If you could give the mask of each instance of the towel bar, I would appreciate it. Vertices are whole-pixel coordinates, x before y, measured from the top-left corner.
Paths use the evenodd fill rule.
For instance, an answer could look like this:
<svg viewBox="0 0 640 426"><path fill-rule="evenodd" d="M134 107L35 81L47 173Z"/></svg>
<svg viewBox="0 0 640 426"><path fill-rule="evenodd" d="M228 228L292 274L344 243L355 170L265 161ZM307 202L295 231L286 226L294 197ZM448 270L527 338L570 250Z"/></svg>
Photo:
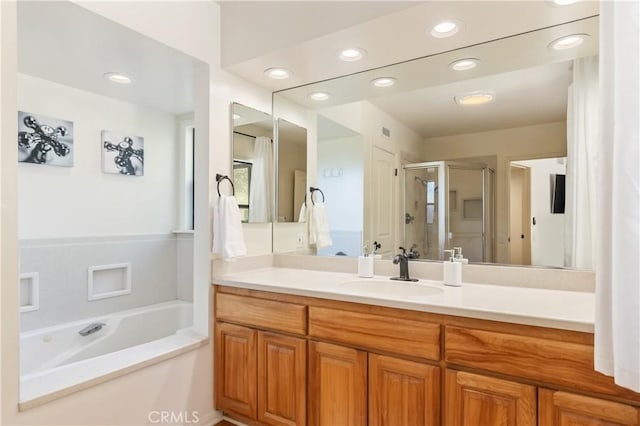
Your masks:
<svg viewBox="0 0 640 426"><path fill-rule="evenodd" d="M319 191L322 196L322 201L324 204L325 198L324 193L318 188L314 187L310 187L310 198L312 202L312 204L315 204L313 197L314 192Z"/></svg>
<svg viewBox="0 0 640 426"><path fill-rule="evenodd" d="M217 190L219 197L221 196L220 189L220 184L222 181L227 180L230 182L232 189L232 195L235 196L235 190L234 185L232 181L228 176L219 174L216 174Z"/></svg>

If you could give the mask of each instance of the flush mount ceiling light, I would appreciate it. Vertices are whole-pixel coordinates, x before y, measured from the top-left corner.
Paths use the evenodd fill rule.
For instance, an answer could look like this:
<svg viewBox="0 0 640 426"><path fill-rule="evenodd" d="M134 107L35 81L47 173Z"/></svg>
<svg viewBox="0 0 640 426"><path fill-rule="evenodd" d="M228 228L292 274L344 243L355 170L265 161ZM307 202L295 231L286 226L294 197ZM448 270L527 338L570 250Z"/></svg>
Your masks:
<svg viewBox="0 0 640 426"><path fill-rule="evenodd" d="M264 74L270 78L279 80L281 79L285 79L289 78L292 74L293 73L289 70L284 68L273 67L275 68L269 68L264 71Z"/></svg>
<svg viewBox="0 0 640 426"><path fill-rule="evenodd" d="M397 81L395 78L389 77L382 77L372 80L371 83L376 87L389 87L394 85Z"/></svg>
<svg viewBox="0 0 640 426"><path fill-rule="evenodd" d="M565 50L577 47L581 45L589 35L587 34L573 34L571 35L563 36L551 42L549 45L550 48L556 50Z"/></svg>
<svg viewBox="0 0 640 426"><path fill-rule="evenodd" d="M129 84L133 82L133 79L123 74L116 72L106 72L108 73L104 73L104 78L112 82L120 84Z"/></svg>
<svg viewBox="0 0 640 426"><path fill-rule="evenodd" d="M495 100L495 93L488 91L479 91L456 96L455 95L454 99L457 104L464 106L471 106L480 105L492 102Z"/></svg>
<svg viewBox="0 0 640 426"><path fill-rule="evenodd" d="M315 101L323 101L328 100L330 96L328 93L322 92L313 92L308 95L308 97L311 99Z"/></svg>
<svg viewBox="0 0 640 426"><path fill-rule="evenodd" d="M461 21L455 20L445 20L435 25L430 31L430 35L437 38L444 38L452 36L459 32L459 31L463 25Z"/></svg>
<svg viewBox="0 0 640 426"><path fill-rule="evenodd" d="M357 61L361 59L366 55L366 51L363 49L355 47L352 47L341 50L339 54L339 58L344 61L350 62Z"/></svg>
<svg viewBox="0 0 640 426"><path fill-rule="evenodd" d="M463 58L465 59L460 59L453 62L448 66L453 70L458 71L462 71L469 70L474 68L481 62L479 59L471 58Z"/></svg>

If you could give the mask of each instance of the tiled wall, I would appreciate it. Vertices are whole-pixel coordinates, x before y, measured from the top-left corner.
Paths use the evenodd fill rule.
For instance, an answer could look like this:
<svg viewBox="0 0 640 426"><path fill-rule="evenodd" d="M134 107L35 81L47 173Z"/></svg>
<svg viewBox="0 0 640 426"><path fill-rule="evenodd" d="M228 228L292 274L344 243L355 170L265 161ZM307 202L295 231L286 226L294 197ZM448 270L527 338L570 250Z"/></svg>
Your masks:
<svg viewBox="0 0 640 426"><path fill-rule="evenodd" d="M113 312L182 298L192 300L193 248L191 235L160 234L110 237L89 237L62 239L40 239L24 240L20 242L20 273L38 272L39 276L39 310L21 313L21 332L75 320L107 314ZM87 294L88 267L123 263L131 263L132 290L130 294L90 301Z"/></svg>

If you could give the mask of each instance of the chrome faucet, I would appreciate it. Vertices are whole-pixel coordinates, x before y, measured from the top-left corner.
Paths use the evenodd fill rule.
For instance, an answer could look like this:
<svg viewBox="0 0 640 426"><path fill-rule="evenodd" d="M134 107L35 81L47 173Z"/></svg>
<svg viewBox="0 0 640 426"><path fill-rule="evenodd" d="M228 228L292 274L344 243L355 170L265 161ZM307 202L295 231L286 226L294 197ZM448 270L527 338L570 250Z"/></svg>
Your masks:
<svg viewBox="0 0 640 426"><path fill-rule="evenodd" d="M78 332L81 336L86 336L94 333L101 330L106 324L102 323L93 323L85 327Z"/></svg>
<svg viewBox="0 0 640 426"><path fill-rule="evenodd" d="M417 281L419 280L410 278L408 265L409 263L409 258L407 257L406 250L402 247L398 247L402 252L396 255L393 259L393 264L399 264L400 272L400 277L394 277L390 278L391 280L404 281Z"/></svg>

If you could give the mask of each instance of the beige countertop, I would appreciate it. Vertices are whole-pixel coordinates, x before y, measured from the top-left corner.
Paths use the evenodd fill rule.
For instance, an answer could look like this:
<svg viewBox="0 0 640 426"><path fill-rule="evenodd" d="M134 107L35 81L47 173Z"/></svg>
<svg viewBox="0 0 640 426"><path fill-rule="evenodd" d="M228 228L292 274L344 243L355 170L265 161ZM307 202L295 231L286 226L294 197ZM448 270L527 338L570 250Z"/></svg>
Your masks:
<svg viewBox="0 0 640 426"><path fill-rule="evenodd" d="M441 281L422 279L413 284L389 280L388 276L377 275L373 278L358 278L356 273L333 272L270 266L239 272L228 273L214 277L214 283L233 287L351 302L482 319L586 332L593 332L595 308L595 298L592 292L469 283L465 283L460 287L445 286Z"/></svg>

